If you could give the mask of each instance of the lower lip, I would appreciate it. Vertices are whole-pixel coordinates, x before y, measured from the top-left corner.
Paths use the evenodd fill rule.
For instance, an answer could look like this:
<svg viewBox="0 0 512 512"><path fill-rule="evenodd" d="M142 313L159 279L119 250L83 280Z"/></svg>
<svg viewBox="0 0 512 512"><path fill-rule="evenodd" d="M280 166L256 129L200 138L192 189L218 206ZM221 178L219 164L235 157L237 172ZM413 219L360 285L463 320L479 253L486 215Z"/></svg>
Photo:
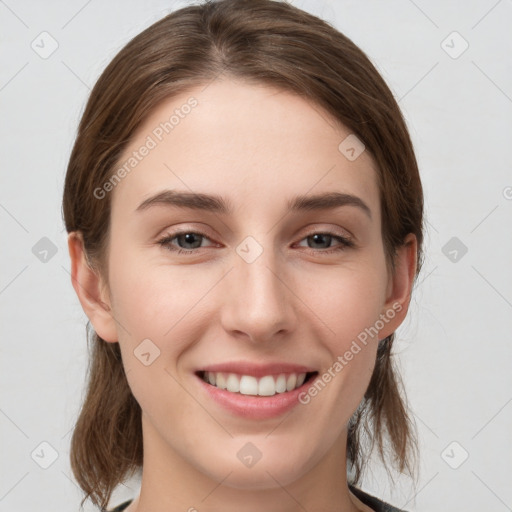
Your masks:
<svg viewBox="0 0 512 512"><path fill-rule="evenodd" d="M277 393L272 396L262 396L246 395L238 393L233 393L216 387L207 383L200 377L196 375L202 387L208 395L213 400L226 410L240 417L255 420L260 420L274 418L279 416L291 410L300 403L298 398L300 394L310 387L316 376L310 379L301 386L291 391L282 393Z"/></svg>

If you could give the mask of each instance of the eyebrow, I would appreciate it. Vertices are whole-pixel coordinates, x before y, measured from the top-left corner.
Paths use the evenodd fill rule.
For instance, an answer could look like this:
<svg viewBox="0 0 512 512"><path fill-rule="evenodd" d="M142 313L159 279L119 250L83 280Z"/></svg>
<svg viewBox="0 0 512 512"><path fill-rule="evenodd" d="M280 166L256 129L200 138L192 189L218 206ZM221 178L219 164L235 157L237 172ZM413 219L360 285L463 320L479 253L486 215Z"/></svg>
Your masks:
<svg viewBox="0 0 512 512"><path fill-rule="evenodd" d="M143 211L158 205L163 205L189 209L200 210L227 215L231 214L233 210L231 203L221 196L201 193L183 192L172 190L164 190L146 199L137 207L136 211ZM312 195L300 195L290 199L287 204L287 208L292 212L301 211L312 211L333 209L344 206L353 206L359 208L371 219L372 217L371 211L367 204L360 198L352 194L335 192Z"/></svg>

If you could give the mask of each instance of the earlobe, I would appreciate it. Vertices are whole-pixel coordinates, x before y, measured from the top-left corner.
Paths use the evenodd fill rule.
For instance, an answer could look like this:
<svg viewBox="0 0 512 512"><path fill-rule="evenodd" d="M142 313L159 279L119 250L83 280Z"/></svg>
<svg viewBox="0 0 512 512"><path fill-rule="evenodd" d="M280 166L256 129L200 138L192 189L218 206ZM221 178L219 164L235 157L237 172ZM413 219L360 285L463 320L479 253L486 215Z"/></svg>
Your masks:
<svg viewBox="0 0 512 512"><path fill-rule="evenodd" d="M403 321L407 313L409 305L416 272L417 262L417 240L415 235L410 232L405 239L403 245L397 248L396 254L394 275L390 276L387 291L386 301L383 307L382 314L386 316L387 322L383 329L379 331L379 339L383 339L393 333Z"/></svg>
<svg viewBox="0 0 512 512"><path fill-rule="evenodd" d="M97 334L104 340L108 342L116 342L118 339L115 321L112 315L109 301L103 281L98 271L91 268L87 260L84 250L82 237L81 233L76 231L69 234L68 239L68 246L71 262L71 281L77 295L84 311L89 319Z"/></svg>

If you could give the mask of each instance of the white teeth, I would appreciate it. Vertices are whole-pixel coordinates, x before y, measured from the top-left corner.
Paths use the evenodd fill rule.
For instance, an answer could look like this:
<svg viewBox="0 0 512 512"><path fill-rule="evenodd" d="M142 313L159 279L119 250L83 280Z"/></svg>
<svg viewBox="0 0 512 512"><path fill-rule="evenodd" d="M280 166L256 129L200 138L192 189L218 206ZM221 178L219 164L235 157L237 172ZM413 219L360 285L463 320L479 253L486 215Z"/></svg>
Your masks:
<svg viewBox="0 0 512 512"><path fill-rule="evenodd" d="M274 378L271 376L266 376L261 378L259 382L258 389L258 395L263 396L273 396L276 392L276 388Z"/></svg>
<svg viewBox="0 0 512 512"><path fill-rule="evenodd" d="M278 393L282 393L286 391L287 391L286 382L286 376L282 374L279 376L276 381L276 392Z"/></svg>
<svg viewBox="0 0 512 512"><path fill-rule="evenodd" d="M263 377L259 379L253 376L245 375L239 375L231 373L228 374L220 372L204 372L203 380L208 383L219 388L235 393L240 393L245 395L264 396L272 396L278 393L282 393L291 391L303 385L306 377L306 373L294 374L281 374L276 377L269 375Z"/></svg>
<svg viewBox="0 0 512 512"><path fill-rule="evenodd" d="M306 375L305 373L302 373L298 375L297 380L296 387L299 387L304 383Z"/></svg>
<svg viewBox="0 0 512 512"><path fill-rule="evenodd" d="M226 380L223 374L221 373L216 373L218 374L213 374L215 375L216 387L220 388L221 389L226 389L227 387Z"/></svg>
<svg viewBox="0 0 512 512"><path fill-rule="evenodd" d="M240 380L240 393L247 395L258 395L258 382L256 378L252 376L243 375Z"/></svg>
<svg viewBox="0 0 512 512"><path fill-rule="evenodd" d="M227 381L227 390L231 392L239 392L240 386L240 381L235 374L229 374Z"/></svg>
<svg viewBox="0 0 512 512"><path fill-rule="evenodd" d="M287 387L286 385L287 391L295 390L297 378L296 374L291 374L288 376L287 383Z"/></svg>

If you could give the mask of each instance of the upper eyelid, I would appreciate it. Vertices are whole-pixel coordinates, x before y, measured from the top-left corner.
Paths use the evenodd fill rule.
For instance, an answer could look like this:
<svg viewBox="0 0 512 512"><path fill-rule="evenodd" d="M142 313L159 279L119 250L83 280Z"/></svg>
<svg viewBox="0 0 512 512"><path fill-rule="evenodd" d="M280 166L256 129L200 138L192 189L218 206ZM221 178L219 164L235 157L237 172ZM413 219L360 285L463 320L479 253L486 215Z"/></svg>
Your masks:
<svg viewBox="0 0 512 512"><path fill-rule="evenodd" d="M349 233L339 233L336 229L330 228L320 229L322 228L313 228L302 235L296 242L299 242L310 236L317 234L327 234L334 237L340 238L348 242L354 242L354 237ZM215 239L201 229L186 228L184 229L180 229L173 233L166 234L159 238L159 240L173 240L180 235L192 233L196 234L208 239L210 242L217 243Z"/></svg>

